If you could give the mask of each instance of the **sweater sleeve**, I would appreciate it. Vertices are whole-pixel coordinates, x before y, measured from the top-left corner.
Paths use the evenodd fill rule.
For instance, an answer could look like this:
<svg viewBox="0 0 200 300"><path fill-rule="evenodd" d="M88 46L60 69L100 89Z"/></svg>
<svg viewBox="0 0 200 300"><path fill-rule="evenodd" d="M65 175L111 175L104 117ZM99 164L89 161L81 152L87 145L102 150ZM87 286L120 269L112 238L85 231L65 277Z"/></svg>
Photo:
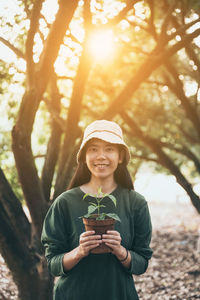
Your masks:
<svg viewBox="0 0 200 300"><path fill-rule="evenodd" d="M150 245L151 238L152 232L152 228L150 215L147 203L143 197L142 205L135 211L134 225L135 231L134 229L135 234L132 246L130 250L131 256L131 264L130 269L127 271L132 274L137 275L143 274L146 270L148 266L148 262L151 257L153 252L149 245Z"/></svg>
<svg viewBox="0 0 200 300"><path fill-rule="evenodd" d="M47 260L48 268L50 272L53 276L58 276L65 275L62 262L64 254L69 251L68 242L68 236L65 221L59 199L59 197L52 205L49 209L46 216L44 221L41 239L43 245L45 249L45 256Z"/></svg>

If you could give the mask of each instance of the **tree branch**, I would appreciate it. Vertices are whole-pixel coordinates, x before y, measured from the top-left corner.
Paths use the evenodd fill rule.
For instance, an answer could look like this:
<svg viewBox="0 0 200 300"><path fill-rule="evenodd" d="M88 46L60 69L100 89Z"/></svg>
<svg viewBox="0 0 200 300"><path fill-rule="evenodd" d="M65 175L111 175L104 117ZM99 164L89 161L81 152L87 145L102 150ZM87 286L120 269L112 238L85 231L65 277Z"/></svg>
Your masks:
<svg viewBox="0 0 200 300"><path fill-rule="evenodd" d="M173 2L172 4L169 8L164 20L161 27L161 32L159 38L161 41L164 37L164 40L167 34L166 33L167 27L169 24L170 18L171 20L172 13L174 10L176 6L177 2L177 1L174 0L174 4Z"/></svg>
<svg viewBox="0 0 200 300"><path fill-rule="evenodd" d="M191 136L191 134L189 134L189 133L185 131L184 126L183 128L182 123L179 127L179 129L185 137L190 143L199 144L199 140L197 136ZM193 131L193 133L197 133L195 132Z"/></svg>
<svg viewBox="0 0 200 300"><path fill-rule="evenodd" d="M45 87L51 74L53 71L53 63L55 62L60 46L63 41L65 35L70 22L73 16L75 10L78 4L78 0L68 1L64 0L60 0L59 3L59 9L57 13L56 18L50 29L47 40L46 41L44 45L43 51L41 55L40 60L38 67L38 76L43 79L41 83L43 87Z"/></svg>
<svg viewBox="0 0 200 300"><path fill-rule="evenodd" d="M7 40L2 37L0 37L0 42L1 42L15 53L17 57L24 59L25 59L25 57L24 53L13 45Z"/></svg>
<svg viewBox="0 0 200 300"><path fill-rule="evenodd" d="M34 37L39 25L40 12L42 7L42 2L43 4L44 0L35 0L33 8L31 12L30 24L30 28L28 32L26 43L26 51L27 71L27 83L29 87L33 79L34 70L33 53Z"/></svg>
<svg viewBox="0 0 200 300"><path fill-rule="evenodd" d="M173 33L169 35L167 35L166 42L168 42L174 38L178 35L183 36L184 37L182 38L186 38L186 36L184 36L183 35L187 29L188 29L200 21L200 18L199 18L195 20L183 25L178 28L177 28L176 32Z"/></svg>
<svg viewBox="0 0 200 300"><path fill-rule="evenodd" d="M23 1L24 5L24 10L26 14L28 19L30 19L31 11L30 11L28 2L30 1L26 0L25 0Z"/></svg>
<svg viewBox="0 0 200 300"><path fill-rule="evenodd" d="M147 2L149 6L151 12L150 17L148 21L149 28L149 32L150 32L156 41L158 38L157 31L156 33L156 28L154 24L155 7L155 1L153 0L147 0Z"/></svg>
<svg viewBox="0 0 200 300"><path fill-rule="evenodd" d="M68 80L72 81L75 79L73 77L67 76L59 76L58 74L57 79L60 80Z"/></svg>
<svg viewBox="0 0 200 300"><path fill-rule="evenodd" d="M108 23L103 26L108 27L113 26L119 23L127 14L129 10L133 8L133 5L140 1L141 0L126 0L126 5L119 13L119 14L112 19L108 21Z"/></svg>
<svg viewBox="0 0 200 300"><path fill-rule="evenodd" d="M197 81L199 84L200 86L200 61L198 57L197 56L197 55L192 47L192 45L187 45L185 48L187 54L190 59L194 61L194 62L197 67L198 76L197 77Z"/></svg>
<svg viewBox="0 0 200 300"><path fill-rule="evenodd" d="M48 110L50 113L52 120L56 122L57 126L59 126L59 129L63 132L65 132L66 125L66 121L61 117L58 110L54 108L53 101L49 101L47 98L43 97L43 100L46 105Z"/></svg>
<svg viewBox="0 0 200 300"><path fill-rule="evenodd" d="M159 141L160 146L173 151L177 153L179 153L183 155L189 159L195 164L196 168L196 169L200 174L200 161L196 155L185 145L180 145L180 147L177 147L172 144Z"/></svg>
<svg viewBox="0 0 200 300"><path fill-rule="evenodd" d="M120 112L122 108L130 99L135 91L139 88L140 84L146 80L153 71L161 65L165 63L166 60L177 52L184 47L196 37L200 34L200 29L197 29L179 42L167 49L160 49L159 54L156 55L155 51L153 49L152 53L146 60L121 92L111 104L101 117L104 118L111 119L115 115Z"/></svg>
<svg viewBox="0 0 200 300"><path fill-rule="evenodd" d="M182 186L189 196L191 200L192 203L198 212L199 214L200 212L200 198L195 193L192 188L192 186L181 172L174 162L172 160L162 149L159 143L156 139L151 137L147 134L143 132L134 120L128 116L128 115L125 111L121 111L120 114L121 116L133 132L134 135L136 136L146 144L157 156L159 160L159 163L169 170L176 178L178 183Z"/></svg>
<svg viewBox="0 0 200 300"><path fill-rule="evenodd" d="M191 104L189 100L185 95L182 82L179 78L178 74L175 68L170 62L169 59L168 61L165 65L165 66L170 73L172 75L175 82L175 84L172 83L168 77L167 84L169 87L178 98L181 102L184 110L189 119L192 123L196 129L200 139L200 119L197 112L195 107Z"/></svg>
<svg viewBox="0 0 200 300"><path fill-rule="evenodd" d="M136 21L131 21L128 19L126 19L129 24L136 27L137 26L141 28L142 30L146 31L146 32L151 34L150 29L149 31L149 27L145 26L140 23L134 22Z"/></svg>

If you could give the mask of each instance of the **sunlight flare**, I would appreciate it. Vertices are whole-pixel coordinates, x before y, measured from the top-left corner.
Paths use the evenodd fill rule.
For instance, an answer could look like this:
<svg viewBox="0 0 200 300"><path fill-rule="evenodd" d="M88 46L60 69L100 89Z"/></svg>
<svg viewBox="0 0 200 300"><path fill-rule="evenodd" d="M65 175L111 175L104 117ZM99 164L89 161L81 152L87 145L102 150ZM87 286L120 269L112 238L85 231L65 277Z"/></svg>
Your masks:
<svg viewBox="0 0 200 300"><path fill-rule="evenodd" d="M112 30L100 30L93 32L90 37L88 42L88 46L89 52L95 60L100 61L109 59L114 55L115 49L115 38L113 34Z"/></svg>

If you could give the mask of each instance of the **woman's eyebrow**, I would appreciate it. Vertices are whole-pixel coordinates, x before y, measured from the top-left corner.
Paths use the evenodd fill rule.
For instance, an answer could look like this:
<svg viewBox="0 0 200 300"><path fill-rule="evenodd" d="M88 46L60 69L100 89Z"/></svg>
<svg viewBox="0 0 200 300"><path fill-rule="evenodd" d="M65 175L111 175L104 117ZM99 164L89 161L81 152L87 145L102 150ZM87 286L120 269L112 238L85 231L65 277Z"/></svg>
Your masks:
<svg viewBox="0 0 200 300"><path fill-rule="evenodd" d="M88 147L99 147L99 145L97 144L91 143L93 144L89 144ZM115 146L109 143L107 144L105 144L104 147L113 147Z"/></svg>
<svg viewBox="0 0 200 300"><path fill-rule="evenodd" d="M92 143L87 146L89 147L95 147L96 146L97 148L98 144Z"/></svg>

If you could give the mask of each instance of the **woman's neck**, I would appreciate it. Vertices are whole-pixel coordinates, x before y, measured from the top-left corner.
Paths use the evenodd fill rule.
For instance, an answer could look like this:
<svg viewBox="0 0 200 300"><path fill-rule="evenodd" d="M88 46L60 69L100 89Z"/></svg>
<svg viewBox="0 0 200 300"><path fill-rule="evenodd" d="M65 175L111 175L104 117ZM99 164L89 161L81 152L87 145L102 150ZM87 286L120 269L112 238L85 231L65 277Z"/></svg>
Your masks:
<svg viewBox="0 0 200 300"><path fill-rule="evenodd" d="M90 181L87 183L81 186L81 189L86 193L92 194L96 194L97 193L99 188L101 187L102 192L105 193L110 194L117 186L117 185L113 178L113 180L102 180L98 178L94 178L92 177Z"/></svg>

